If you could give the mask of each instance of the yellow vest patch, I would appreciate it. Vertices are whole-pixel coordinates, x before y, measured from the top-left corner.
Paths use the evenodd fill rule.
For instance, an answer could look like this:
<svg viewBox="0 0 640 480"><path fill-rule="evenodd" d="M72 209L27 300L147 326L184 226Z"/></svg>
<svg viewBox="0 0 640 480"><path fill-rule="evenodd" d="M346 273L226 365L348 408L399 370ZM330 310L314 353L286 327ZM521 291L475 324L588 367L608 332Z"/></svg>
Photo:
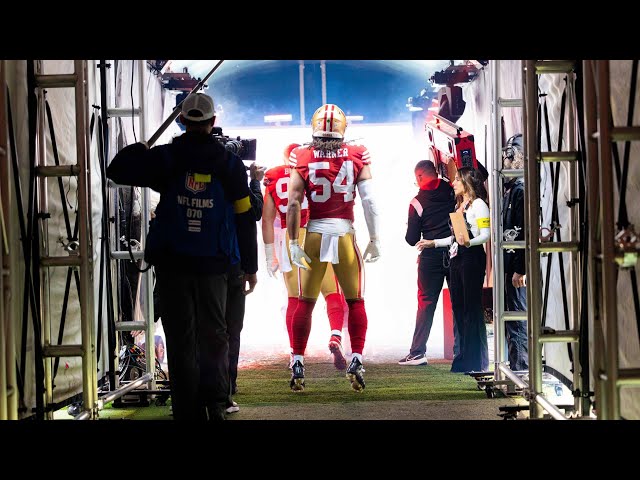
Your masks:
<svg viewBox="0 0 640 480"><path fill-rule="evenodd" d="M194 173L194 180L197 182L207 183L211 183L211 174L206 174Z"/></svg>

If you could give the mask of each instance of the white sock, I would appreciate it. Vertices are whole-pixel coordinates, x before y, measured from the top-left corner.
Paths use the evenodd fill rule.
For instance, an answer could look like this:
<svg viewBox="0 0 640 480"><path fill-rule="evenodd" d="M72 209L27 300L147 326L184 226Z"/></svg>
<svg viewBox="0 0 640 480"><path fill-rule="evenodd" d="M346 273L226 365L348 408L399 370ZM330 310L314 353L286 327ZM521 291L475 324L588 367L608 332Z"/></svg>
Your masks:
<svg viewBox="0 0 640 480"><path fill-rule="evenodd" d="M300 361L304 366L304 360L303 355L295 355L294 353L293 358L294 364L296 361Z"/></svg>
<svg viewBox="0 0 640 480"><path fill-rule="evenodd" d="M332 336L336 336L341 337L341 332L342 334L341 330L332 330L331 333Z"/></svg>
<svg viewBox="0 0 640 480"><path fill-rule="evenodd" d="M353 357L358 359L360 362L361 364L362 362L362 354L357 353L353 353Z"/></svg>

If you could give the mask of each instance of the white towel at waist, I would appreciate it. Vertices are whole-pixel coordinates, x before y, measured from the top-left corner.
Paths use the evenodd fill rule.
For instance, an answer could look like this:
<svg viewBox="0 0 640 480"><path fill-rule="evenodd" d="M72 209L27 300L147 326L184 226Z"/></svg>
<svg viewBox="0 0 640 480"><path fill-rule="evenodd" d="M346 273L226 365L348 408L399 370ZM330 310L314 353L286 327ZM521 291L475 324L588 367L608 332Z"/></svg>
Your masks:
<svg viewBox="0 0 640 480"><path fill-rule="evenodd" d="M340 235L336 235L323 233L321 238L320 255L320 262L329 262L333 264L339 264L339 257L338 252L339 242Z"/></svg>
<svg viewBox="0 0 640 480"><path fill-rule="evenodd" d="M306 231L324 234L328 234L342 236L348 233L354 233L353 224L351 220L338 218L327 218L323 219L317 219L309 220Z"/></svg>
<svg viewBox="0 0 640 480"><path fill-rule="evenodd" d="M310 220L307 227L308 232L320 233L322 235L320 249L320 261L335 264L339 263L338 247L339 243L338 241L340 237L348 233L354 233L353 225L351 221L346 219L332 218L318 219Z"/></svg>

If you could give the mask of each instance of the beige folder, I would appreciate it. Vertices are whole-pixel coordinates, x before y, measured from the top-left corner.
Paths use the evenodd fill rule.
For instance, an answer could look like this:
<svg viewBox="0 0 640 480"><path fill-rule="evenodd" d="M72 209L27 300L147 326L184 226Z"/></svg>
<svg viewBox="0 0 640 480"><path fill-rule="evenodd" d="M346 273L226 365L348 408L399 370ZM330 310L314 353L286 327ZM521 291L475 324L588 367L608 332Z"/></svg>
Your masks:
<svg viewBox="0 0 640 480"><path fill-rule="evenodd" d="M464 245L470 241L466 224L464 217L462 212L457 211L450 214L451 221L455 234L455 240L456 242L460 235L463 235L464 239Z"/></svg>

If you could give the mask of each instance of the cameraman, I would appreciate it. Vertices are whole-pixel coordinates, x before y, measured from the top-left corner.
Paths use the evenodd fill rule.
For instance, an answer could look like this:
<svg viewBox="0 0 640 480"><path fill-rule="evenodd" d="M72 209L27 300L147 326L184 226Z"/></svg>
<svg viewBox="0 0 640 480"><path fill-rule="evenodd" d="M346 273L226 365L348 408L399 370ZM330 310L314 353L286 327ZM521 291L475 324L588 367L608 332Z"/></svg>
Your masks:
<svg viewBox="0 0 640 480"><path fill-rule="evenodd" d="M187 131L169 144L149 148L144 142L126 146L113 159L107 170L107 177L117 183L152 188L161 194L145 247L145 260L155 266L167 346L168 363L171 374L171 387L173 414L176 420L202 419L223 420L229 390L227 325L225 319L228 273L232 265L240 262L244 275L242 280L245 293L252 292L257 282L257 229L251 210L250 195L244 164L237 156L226 151L224 146L210 134L216 118L212 97L202 93L189 95L182 103L180 118Z"/></svg>

